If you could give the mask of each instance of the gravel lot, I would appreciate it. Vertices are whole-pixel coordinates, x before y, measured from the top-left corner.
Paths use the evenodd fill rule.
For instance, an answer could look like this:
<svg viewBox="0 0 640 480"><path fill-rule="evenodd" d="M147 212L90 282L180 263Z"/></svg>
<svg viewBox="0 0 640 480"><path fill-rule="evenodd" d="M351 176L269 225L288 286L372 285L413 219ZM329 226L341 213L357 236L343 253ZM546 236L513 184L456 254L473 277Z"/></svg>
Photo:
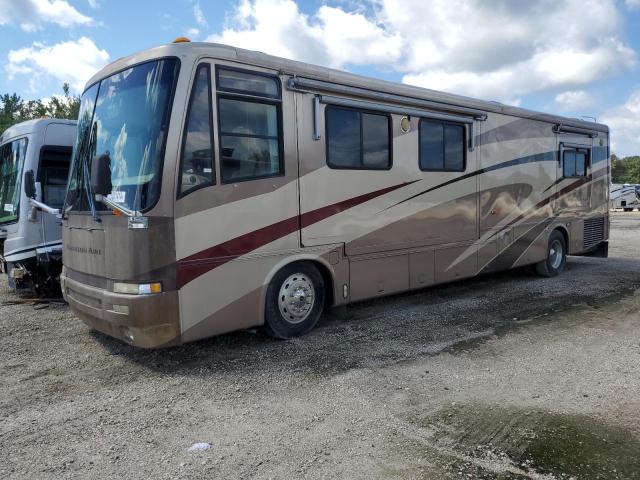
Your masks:
<svg viewBox="0 0 640 480"><path fill-rule="evenodd" d="M0 304L0 478L364 478L368 479L459 478L640 478L640 212L612 214L610 259L571 258L560 278L542 279L523 271L507 272L361 304L330 313L310 335L293 341L275 341L251 332L241 332L163 351L136 350L88 329L61 304L39 310L28 304ZM209 442L209 450L192 453L187 450L195 442ZM16 299L1 280L0 302Z"/></svg>

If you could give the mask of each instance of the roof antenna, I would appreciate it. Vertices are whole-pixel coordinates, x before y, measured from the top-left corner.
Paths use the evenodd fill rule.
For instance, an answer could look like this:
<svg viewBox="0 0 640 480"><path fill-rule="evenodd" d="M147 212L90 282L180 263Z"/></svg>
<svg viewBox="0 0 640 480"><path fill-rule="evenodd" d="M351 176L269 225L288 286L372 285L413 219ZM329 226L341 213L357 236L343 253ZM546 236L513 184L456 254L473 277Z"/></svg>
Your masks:
<svg viewBox="0 0 640 480"><path fill-rule="evenodd" d="M581 119L587 119L591 120L595 123L597 123L596 117L583 115L582 117L581 115Z"/></svg>

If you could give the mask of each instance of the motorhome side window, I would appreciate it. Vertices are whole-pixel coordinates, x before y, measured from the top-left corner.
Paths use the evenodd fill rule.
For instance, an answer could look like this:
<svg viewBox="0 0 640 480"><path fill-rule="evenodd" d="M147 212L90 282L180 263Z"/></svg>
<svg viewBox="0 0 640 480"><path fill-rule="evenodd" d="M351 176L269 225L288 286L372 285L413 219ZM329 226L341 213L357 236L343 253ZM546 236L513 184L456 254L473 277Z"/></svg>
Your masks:
<svg viewBox="0 0 640 480"><path fill-rule="evenodd" d="M563 149L563 177L577 177L586 176L587 172L588 158L588 149L572 148Z"/></svg>
<svg viewBox="0 0 640 480"><path fill-rule="evenodd" d="M41 184L42 192L42 201L52 207L57 208L61 208L64 202L64 197L66 193L66 188L71 155L72 151L71 147L51 146L46 146L41 149L38 173L38 180Z"/></svg>
<svg viewBox="0 0 640 480"><path fill-rule="evenodd" d="M429 119L421 119L419 125L419 138L420 144L419 165L421 170L426 171L465 171L465 129L464 125Z"/></svg>
<svg viewBox="0 0 640 480"><path fill-rule="evenodd" d="M223 183L277 176L284 173L282 153L281 97L279 80L275 76L219 67L216 72L217 100L221 158L221 177Z"/></svg>
<svg viewBox="0 0 640 480"><path fill-rule="evenodd" d="M331 168L342 169L359 169L386 170L391 168L390 125L389 116L333 106L327 106L326 111L327 163Z"/></svg>
<svg viewBox="0 0 640 480"><path fill-rule="evenodd" d="M210 71L209 65L200 65L196 72L189 105L183 141L181 164L181 175L179 189L179 195L184 195L191 191L208 185L212 185L215 181L213 154L213 137Z"/></svg>

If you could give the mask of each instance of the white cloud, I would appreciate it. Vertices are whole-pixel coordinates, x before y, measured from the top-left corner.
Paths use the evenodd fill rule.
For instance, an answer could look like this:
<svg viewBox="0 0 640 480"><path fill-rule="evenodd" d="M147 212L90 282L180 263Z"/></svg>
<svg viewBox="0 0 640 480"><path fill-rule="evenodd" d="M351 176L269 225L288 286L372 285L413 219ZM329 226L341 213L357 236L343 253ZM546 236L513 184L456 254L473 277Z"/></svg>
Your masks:
<svg viewBox="0 0 640 480"><path fill-rule="evenodd" d="M578 0L523 2L441 0L431 2L383 0L383 7L380 15L406 38L408 54L404 68L409 72L402 78L405 82L421 86L481 97L501 100L538 91L570 88L589 84L614 73L632 68L636 61L636 53L616 36L621 23L621 17L613 1L582 2ZM424 45L413 48L411 44L413 38L419 38ZM414 22L416 18L430 18L430 22Z"/></svg>
<svg viewBox="0 0 640 480"><path fill-rule="evenodd" d="M640 0L625 0L625 5L626 3L627 8L632 9L640 8Z"/></svg>
<svg viewBox="0 0 640 480"><path fill-rule="evenodd" d="M98 8L99 5L98 0L87 0L91 8Z"/></svg>
<svg viewBox="0 0 640 480"><path fill-rule="evenodd" d="M197 28L189 28L186 33L187 37L188 37L192 39L196 37L200 34L200 30Z"/></svg>
<svg viewBox="0 0 640 480"><path fill-rule="evenodd" d="M89 24L93 22L92 18L82 14L65 0L0 0L0 25L18 24L25 31L31 32L42 28L42 23L53 23L66 28L78 24Z"/></svg>
<svg viewBox="0 0 640 480"><path fill-rule="evenodd" d="M400 59L401 38L399 34L390 33L360 13L347 12L339 8L326 6L321 6L313 17L303 14L293 0L243 0L238 5L232 18L232 25L224 29L221 34L211 36L206 40L260 51L289 58L340 68L348 64L380 64L391 65Z"/></svg>
<svg viewBox="0 0 640 480"><path fill-rule="evenodd" d="M74 91L81 92L87 80L108 62L109 56L106 50L99 49L92 40L86 37L82 37L75 41L61 42L50 46L37 42L28 47L10 51L8 55L8 63L5 68L10 79L20 75L29 75L32 86L35 82L42 83L43 77L56 80L60 85L64 82L68 82Z"/></svg>
<svg viewBox="0 0 640 480"><path fill-rule="evenodd" d="M208 23L206 19L202 10L199 2L197 2L196 4L195 2L193 9L194 17L196 21L197 24L201 26L208 26Z"/></svg>
<svg viewBox="0 0 640 480"><path fill-rule="evenodd" d="M510 2L502 0L380 0L356 3L359 7L349 10L350 2L341 2L339 7L322 5L311 15L303 14L293 0L241 0L234 10L225 29L219 34L210 36L208 40L266 52L281 56L339 68L360 64L378 65L402 73L404 82L430 88L515 103L520 96L537 91L573 90L634 67L637 61L636 53L618 37L623 19L614 0L543 0L535 2Z"/></svg>
<svg viewBox="0 0 640 480"><path fill-rule="evenodd" d="M571 111L575 112L579 110L587 108L593 105L593 98L584 90L570 90L559 93L555 98L555 101L559 108L564 111Z"/></svg>
<svg viewBox="0 0 640 480"><path fill-rule="evenodd" d="M612 151L619 156L640 155L640 87L634 91L623 105L613 109L608 112L600 120L611 128Z"/></svg>

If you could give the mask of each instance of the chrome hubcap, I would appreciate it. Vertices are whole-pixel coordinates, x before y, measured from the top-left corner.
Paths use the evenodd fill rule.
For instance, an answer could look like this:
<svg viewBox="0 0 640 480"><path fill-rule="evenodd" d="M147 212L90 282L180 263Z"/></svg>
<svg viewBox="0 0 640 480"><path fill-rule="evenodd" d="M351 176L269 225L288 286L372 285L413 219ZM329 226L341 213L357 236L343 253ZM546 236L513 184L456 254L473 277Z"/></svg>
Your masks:
<svg viewBox="0 0 640 480"><path fill-rule="evenodd" d="M296 273L288 277L283 283L279 291L278 302L280 312L285 320L295 324L304 321L310 314L315 302L315 290L311 281L304 274Z"/></svg>
<svg viewBox="0 0 640 480"><path fill-rule="evenodd" d="M563 248L562 243L558 240L554 240L550 246L549 254L550 264L554 270L559 268L562 262L563 258Z"/></svg>

